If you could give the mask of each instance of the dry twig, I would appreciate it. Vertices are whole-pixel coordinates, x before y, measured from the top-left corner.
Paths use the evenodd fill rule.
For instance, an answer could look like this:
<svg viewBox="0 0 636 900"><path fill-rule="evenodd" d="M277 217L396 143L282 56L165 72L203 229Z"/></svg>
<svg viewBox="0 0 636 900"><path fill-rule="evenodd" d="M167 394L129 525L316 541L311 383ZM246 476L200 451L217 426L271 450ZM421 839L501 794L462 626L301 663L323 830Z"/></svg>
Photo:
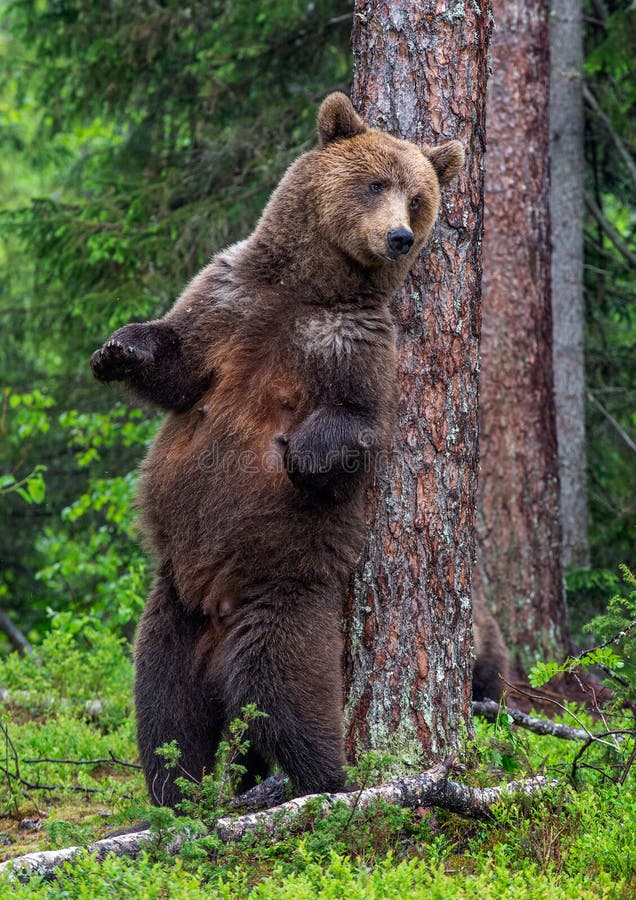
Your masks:
<svg viewBox="0 0 636 900"><path fill-rule="evenodd" d="M109 751L109 756L104 758L84 759L48 758L49 757L26 759L21 760L23 764L40 764L44 763L55 764L84 765L89 765L94 766L102 764L116 764L121 766L138 770L143 769L140 764L130 762L120 759L114 755L112 751Z"/></svg>

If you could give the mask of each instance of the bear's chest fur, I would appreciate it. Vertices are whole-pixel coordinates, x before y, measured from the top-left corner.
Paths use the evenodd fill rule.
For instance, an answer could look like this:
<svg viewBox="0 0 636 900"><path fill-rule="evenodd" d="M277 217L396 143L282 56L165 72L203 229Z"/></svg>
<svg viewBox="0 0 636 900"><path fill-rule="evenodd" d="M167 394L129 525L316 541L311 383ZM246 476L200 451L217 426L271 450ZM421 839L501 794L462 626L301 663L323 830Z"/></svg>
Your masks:
<svg viewBox="0 0 636 900"><path fill-rule="evenodd" d="M322 310L303 317L297 323L295 339L300 351L304 353L308 362L317 362L327 368L337 370L339 365L347 366L351 357L355 352L356 345L365 335L365 323L362 315L338 311Z"/></svg>
<svg viewBox="0 0 636 900"><path fill-rule="evenodd" d="M355 391L354 374L359 363L358 354L363 348L365 355L365 366L375 356L379 365L391 349L384 341L377 341L373 324L364 313L300 307L294 319L272 312L265 318L262 310L247 318L234 336L219 348L213 361L216 375L213 385L194 410L189 412L189 427L180 427L176 455L195 451L214 442L231 445L258 456L256 463L267 471L271 469L271 453L282 458L286 441L293 429L314 409L324 403L338 402Z"/></svg>

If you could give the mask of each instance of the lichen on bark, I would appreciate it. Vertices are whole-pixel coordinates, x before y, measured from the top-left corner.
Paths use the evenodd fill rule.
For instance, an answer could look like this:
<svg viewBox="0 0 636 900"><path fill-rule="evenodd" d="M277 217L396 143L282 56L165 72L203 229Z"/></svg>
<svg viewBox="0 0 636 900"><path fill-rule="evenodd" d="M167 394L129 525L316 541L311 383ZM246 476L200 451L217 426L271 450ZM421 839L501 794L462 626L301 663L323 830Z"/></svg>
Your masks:
<svg viewBox="0 0 636 900"><path fill-rule="evenodd" d="M446 5L435 2L357 0L354 12L353 48L356 62L353 101L370 124L422 145L457 138L463 142L468 158L460 178L444 190L439 219L433 238L391 306L398 330L399 413L393 451L374 488L367 546L355 577L347 610L345 664L348 755L353 758L358 748L396 749L412 756L415 749L428 761L441 758L461 744L470 721L471 631L470 604L474 514L477 467L477 394L482 226L482 167L490 11L487 2L461 3L461 15L444 15Z"/></svg>

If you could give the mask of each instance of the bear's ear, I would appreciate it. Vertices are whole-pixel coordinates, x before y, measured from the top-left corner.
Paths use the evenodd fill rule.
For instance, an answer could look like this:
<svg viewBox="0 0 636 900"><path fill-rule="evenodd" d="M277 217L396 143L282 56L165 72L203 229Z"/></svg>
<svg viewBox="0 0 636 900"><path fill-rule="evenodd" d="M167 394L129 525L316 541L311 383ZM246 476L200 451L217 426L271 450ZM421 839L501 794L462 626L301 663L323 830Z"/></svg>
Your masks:
<svg viewBox="0 0 636 900"><path fill-rule="evenodd" d="M424 150L424 154L431 162L437 174L440 185L444 185L450 181L457 174L464 163L465 155L462 144L458 140L454 140L433 148L428 148Z"/></svg>
<svg viewBox="0 0 636 900"><path fill-rule="evenodd" d="M317 127L320 146L323 147L336 140L349 138L366 131L366 125L354 109L349 99L344 93L336 92L329 95L323 102L319 110L317 118Z"/></svg>

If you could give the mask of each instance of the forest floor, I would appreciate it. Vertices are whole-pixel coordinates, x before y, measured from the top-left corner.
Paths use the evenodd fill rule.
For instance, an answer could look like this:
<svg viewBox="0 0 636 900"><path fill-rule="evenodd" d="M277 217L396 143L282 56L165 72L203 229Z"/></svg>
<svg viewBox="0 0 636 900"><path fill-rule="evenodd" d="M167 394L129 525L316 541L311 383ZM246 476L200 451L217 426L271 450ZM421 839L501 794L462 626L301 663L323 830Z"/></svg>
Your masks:
<svg viewBox="0 0 636 900"><path fill-rule="evenodd" d="M106 635L92 638L92 644L63 633L51 636L40 657L47 665L12 656L0 664L0 688L4 688L0 764L0 860L6 860L33 852L71 846L83 847L113 831L149 819L157 839L135 858L108 856L102 863L85 853L63 866L50 881L35 877L23 883L6 873L0 874L0 897L283 898L448 898L565 898L631 898L636 896L636 800L629 760L634 754L633 741L612 737L583 749L581 743L530 733L502 716L495 724L476 718L474 736L452 778L482 787L544 774L555 784L532 798L520 796L494 807L489 821L466 819L440 808L401 809L381 802L368 811L334 807L327 816L309 818L274 839L252 834L237 843L224 845L217 839L204 796L194 797L186 818L149 807L137 761L131 704L132 672L126 646ZM558 687L558 721L599 731L606 725L591 715L575 691L588 688L575 683ZM513 703L554 717L554 696L535 703L526 695L538 693L521 683ZM394 760L366 769L365 779L387 780L395 768L407 768L405 760ZM171 839L188 828L188 837L176 858L167 851Z"/></svg>

